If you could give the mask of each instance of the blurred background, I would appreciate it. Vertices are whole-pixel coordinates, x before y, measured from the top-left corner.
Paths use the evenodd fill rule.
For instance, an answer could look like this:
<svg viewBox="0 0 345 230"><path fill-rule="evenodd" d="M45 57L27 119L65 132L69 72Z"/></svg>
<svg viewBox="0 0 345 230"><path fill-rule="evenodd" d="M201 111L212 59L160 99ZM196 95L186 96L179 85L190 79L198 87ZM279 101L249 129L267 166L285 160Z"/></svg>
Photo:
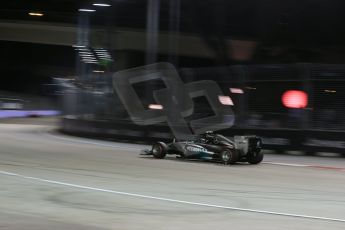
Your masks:
<svg viewBox="0 0 345 230"><path fill-rule="evenodd" d="M102 138L117 138L134 140L170 139L174 136L165 121L149 125L138 125L133 122L113 86L113 73L159 62L172 63L184 84L210 79L218 84L227 100L225 104L231 107L235 117L235 125L227 126L218 131L226 135L252 134L261 135L266 149L272 149L280 153L289 150L300 150L310 155L320 152L330 152L345 153L345 92L345 33L344 29L345 17L343 13L345 2L340 0L298 0L281 1L267 0L263 1L247 0L137 0L40 0L24 1L15 0L1 3L0 16L1 81L0 88L0 118L48 116L61 116L61 130L67 133ZM161 109L153 97L153 91L164 88L162 81L153 80L132 85L145 109ZM205 97L195 97L193 114L185 118L187 122L212 115L214 112Z"/></svg>

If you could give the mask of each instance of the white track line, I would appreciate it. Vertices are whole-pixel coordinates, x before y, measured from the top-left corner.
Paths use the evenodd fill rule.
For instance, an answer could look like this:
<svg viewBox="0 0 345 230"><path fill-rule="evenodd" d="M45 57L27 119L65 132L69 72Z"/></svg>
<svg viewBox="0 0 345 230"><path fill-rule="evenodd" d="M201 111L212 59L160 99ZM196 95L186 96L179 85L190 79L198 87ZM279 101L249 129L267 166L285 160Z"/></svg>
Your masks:
<svg viewBox="0 0 345 230"><path fill-rule="evenodd" d="M331 170L341 172L345 172L345 168L341 167L330 166L320 165L315 165L297 164L282 163L276 162L262 162L265 164L277 165L282 166L303 167L316 169L323 170Z"/></svg>
<svg viewBox="0 0 345 230"><path fill-rule="evenodd" d="M296 214L279 212L251 209L242 208L227 206L218 205L205 203L193 202L168 198L151 196L133 193L124 192L112 190L86 186L68 183L45 179L35 177L20 175L20 174L4 171L0 171L0 174L8 176L12 176L30 180L48 183L48 184L52 184L81 189L101 192L114 194L127 196L147 199L163 201L175 203L185 204L213 208L217 208L236 211L255 213L274 215L281 216L298 218L311 219L326 221L341 222L345 222L345 219L330 218L328 217L315 216Z"/></svg>
<svg viewBox="0 0 345 230"><path fill-rule="evenodd" d="M267 161L269 162L262 162L265 164L277 165L284 166L301 167L308 167L308 165L300 164L285 163L275 162L271 162Z"/></svg>

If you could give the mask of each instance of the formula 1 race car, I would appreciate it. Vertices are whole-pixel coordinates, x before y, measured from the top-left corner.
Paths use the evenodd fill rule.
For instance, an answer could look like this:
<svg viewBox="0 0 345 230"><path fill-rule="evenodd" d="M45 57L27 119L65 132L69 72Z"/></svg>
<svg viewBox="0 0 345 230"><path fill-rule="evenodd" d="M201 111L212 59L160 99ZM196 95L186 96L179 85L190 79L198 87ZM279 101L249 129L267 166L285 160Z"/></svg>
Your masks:
<svg viewBox="0 0 345 230"><path fill-rule="evenodd" d="M216 161L226 164L234 164L237 162L248 162L251 164L257 164L261 162L264 156L261 151L262 143L261 138L254 136L234 136L232 140L222 135L208 131L208 132L196 136L193 140L177 142L173 141L172 143L166 144L163 142L158 142L152 145L151 149L142 150L141 155L152 155L158 159L164 158L168 154L174 154L181 158L188 159L196 159Z"/></svg>

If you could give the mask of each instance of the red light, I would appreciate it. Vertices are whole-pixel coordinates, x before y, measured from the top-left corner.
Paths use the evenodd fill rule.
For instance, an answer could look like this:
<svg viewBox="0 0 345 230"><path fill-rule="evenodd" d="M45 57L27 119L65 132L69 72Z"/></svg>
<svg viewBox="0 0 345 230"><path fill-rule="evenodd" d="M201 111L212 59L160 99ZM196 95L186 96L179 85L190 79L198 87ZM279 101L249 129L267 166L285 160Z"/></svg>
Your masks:
<svg viewBox="0 0 345 230"><path fill-rule="evenodd" d="M304 108L307 106L308 102L308 95L304 91L296 90L287 90L282 96L282 102L285 107L290 108Z"/></svg>
<svg viewBox="0 0 345 230"><path fill-rule="evenodd" d="M232 100L229 96L218 96L219 102L224 105L234 105L233 101Z"/></svg>

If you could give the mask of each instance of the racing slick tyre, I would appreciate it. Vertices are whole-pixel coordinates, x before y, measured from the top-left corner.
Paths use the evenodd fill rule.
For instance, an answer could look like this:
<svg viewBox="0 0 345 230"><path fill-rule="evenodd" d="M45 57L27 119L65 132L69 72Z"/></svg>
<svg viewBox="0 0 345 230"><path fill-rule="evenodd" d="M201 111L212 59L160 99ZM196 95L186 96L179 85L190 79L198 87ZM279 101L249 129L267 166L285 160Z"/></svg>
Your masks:
<svg viewBox="0 0 345 230"><path fill-rule="evenodd" d="M263 160L264 156L264 154L260 151L254 151L249 153L248 154L247 159L250 164L258 164Z"/></svg>
<svg viewBox="0 0 345 230"><path fill-rule="evenodd" d="M166 156L166 152L167 148L165 144L166 143L160 142L156 143L152 146L152 153L154 157L154 158L159 159L161 159L165 157Z"/></svg>
<svg viewBox="0 0 345 230"><path fill-rule="evenodd" d="M224 149L220 152L220 158L221 162L225 164L226 165L231 164L235 164L237 162L238 158L238 152L233 149L226 148Z"/></svg>

